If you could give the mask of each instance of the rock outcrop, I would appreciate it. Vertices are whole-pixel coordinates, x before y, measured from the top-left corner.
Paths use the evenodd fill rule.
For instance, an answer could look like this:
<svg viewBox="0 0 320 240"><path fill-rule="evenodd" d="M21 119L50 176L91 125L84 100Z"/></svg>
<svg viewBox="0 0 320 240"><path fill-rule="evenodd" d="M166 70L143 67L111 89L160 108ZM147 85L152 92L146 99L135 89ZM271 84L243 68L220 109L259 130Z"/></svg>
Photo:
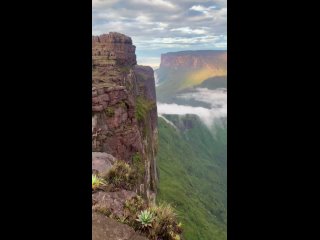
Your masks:
<svg viewBox="0 0 320 240"><path fill-rule="evenodd" d="M94 191L93 196L93 239L97 240L104 239L117 239L121 240L132 239L146 239L136 234L133 229L96 212L99 208L111 210L113 215L121 218L122 210L125 201L139 194L148 202L155 200L157 178L156 163L157 141L157 115L155 83L153 69L149 67L136 65L135 47L130 37L119 33L111 33L92 37L92 153L92 170L94 174L105 175L117 160L122 160L132 166L134 158L139 158L143 164L143 177L138 179L136 185L132 191L122 190L116 192Z"/></svg>
<svg viewBox="0 0 320 240"><path fill-rule="evenodd" d="M142 236L141 236L134 231L134 229L126 225L120 223L99 213L93 211L92 216L92 240L146 240L148 239Z"/></svg>
<svg viewBox="0 0 320 240"><path fill-rule="evenodd" d="M92 152L92 170L93 174L99 174L103 176L106 175L111 168L114 163L115 163L116 159L111 155L107 153L101 152Z"/></svg>
<svg viewBox="0 0 320 240"><path fill-rule="evenodd" d="M114 157L132 163L132 157L136 154L141 155L145 163L146 171L145 182L139 187L147 195L156 190L155 185L157 180L157 176L155 166L156 162L155 159L157 140L157 117L155 84L152 67L136 66L135 46L132 43L131 38L119 33L111 33L92 37L92 109L93 139L92 144L93 152L104 152L110 154ZM139 97L154 103L152 107L145 115L143 119L137 119L136 112L140 106L137 106L137 98Z"/></svg>
<svg viewBox="0 0 320 240"><path fill-rule="evenodd" d="M112 192L102 192L104 191L95 192L92 196L93 206L93 210L102 211L106 209L110 210L114 216L120 218L124 216L124 205L126 201L131 199L138 195L134 192L125 190L120 190L122 191Z"/></svg>

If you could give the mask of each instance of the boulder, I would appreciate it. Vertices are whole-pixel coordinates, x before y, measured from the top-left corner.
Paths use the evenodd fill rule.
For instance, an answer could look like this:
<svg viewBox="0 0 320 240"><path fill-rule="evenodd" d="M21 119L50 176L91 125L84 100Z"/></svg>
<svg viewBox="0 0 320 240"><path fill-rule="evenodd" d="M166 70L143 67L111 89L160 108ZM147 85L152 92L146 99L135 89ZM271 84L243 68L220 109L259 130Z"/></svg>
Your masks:
<svg viewBox="0 0 320 240"><path fill-rule="evenodd" d="M103 152L92 152L92 171L94 172L98 172L98 174L102 176L108 173L114 163L115 163L116 159L111 155L107 153Z"/></svg>

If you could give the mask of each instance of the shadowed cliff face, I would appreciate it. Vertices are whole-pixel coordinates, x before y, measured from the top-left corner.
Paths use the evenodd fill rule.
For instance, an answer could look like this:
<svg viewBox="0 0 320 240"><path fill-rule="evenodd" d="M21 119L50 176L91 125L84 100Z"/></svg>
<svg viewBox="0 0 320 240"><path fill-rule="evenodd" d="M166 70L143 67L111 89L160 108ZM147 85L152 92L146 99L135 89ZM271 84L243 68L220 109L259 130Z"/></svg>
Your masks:
<svg viewBox="0 0 320 240"><path fill-rule="evenodd" d="M145 168L145 177L144 182L137 183L137 191L146 197L150 197L156 190L157 174L156 176L155 160L157 145L157 114L156 103L155 84L152 67L136 66L136 61L135 48L130 37L117 33L111 33L92 37L92 136L92 152L102 152L110 154L117 159L124 160L131 165L133 156L139 154L144 162ZM141 104L147 105L146 109L141 106Z"/></svg>

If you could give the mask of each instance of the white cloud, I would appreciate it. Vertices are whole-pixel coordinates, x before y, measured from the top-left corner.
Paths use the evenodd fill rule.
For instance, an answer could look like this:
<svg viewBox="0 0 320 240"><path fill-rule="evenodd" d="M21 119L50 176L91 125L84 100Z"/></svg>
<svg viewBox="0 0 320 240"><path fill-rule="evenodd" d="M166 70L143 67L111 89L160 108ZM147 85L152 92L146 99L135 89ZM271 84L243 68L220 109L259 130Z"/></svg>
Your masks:
<svg viewBox="0 0 320 240"><path fill-rule="evenodd" d="M136 46L137 60L141 57L146 58L146 57L159 58L161 53L185 50L226 49L227 33L226 21L227 13L226 4L227 0L183 0L179 1L167 0L93 0L92 5L92 35L98 35L110 32L119 32L130 36ZM194 11L199 10L206 11L206 14L200 11ZM147 61L141 60L145 63Z"/></svg>
<svg viewBox="0 0 320 240"><path fill-rule="evenodd" d="M183 33L192 34L206 34L207 32L206 30L202 29L192 29L189 27L183 27L179 28L174 28L169 31L179 31Z"/></svg>
<svg viewBox="0 0 320 240"><path fill-rule="evenodd" d="M197 88L196 92L184 94L179 96L180 98L193 99L203 102L209 103L212 107L210 109L202 107L195 107L184 105L161 103L157 102L158 115L166 114L176 114L180 115L193 114L198 115L203 122L210 128L214 123L217 120L224 117L227 117L227 94L226 90L220 89L222 90L212 90L205 88Z"/></svg>
<svg viewBox="0 0 320 240"><path fill-rule="evenodd" d="M199 5L194 5L196 6L191 6L193 7L189 8L191 10L198 11L202 12L207 11L207 8L203 6Z"/></svg>
<svg viewBox="0 0 320 240"><path fill-rule="evenodd" d="M172 9L176 8L176 6L172 3L168 1L160 0L132 0L133 3L144 4L158 7L162 7Z"/></svg>
<svg viewBox="0 0 320 240"><path fill-rule="evenodd" d="M149 66L153 68L158 67L160 64L160 59L157 57L141 57L137 59L138 65L144 65Z"/></svg>
<svg viewBox="0 0 320 240"><path fill-rule="evenodd" d="M218 8L216 6L212 6L206 7L199 5L195 5L190 8L188 9L191 10L192 10L204 13L208 13L210 10Z"/></svg>

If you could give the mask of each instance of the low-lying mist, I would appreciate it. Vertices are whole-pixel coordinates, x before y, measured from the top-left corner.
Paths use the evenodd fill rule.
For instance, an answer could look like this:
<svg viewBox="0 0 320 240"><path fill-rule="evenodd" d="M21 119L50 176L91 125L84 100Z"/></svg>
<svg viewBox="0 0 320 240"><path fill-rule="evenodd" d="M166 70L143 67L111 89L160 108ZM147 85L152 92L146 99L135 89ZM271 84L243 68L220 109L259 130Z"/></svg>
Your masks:
<svg viewBox="0 0 320 240"><path fill-rule="evenodd" d="M210 128L222 118L227 118L227 89L220 89L212 90L205 88L197 88L194 92L186 93L177 96L178 98L187 99L194 99L202 102L209 103L211 107L210 109L202 107L196 107L185 105L180 105L173 103L170 104L157 102L157 106L159 115L166 114L176 114L181 115L190 114L194 114L198 115L203 122Z"/></svg>

